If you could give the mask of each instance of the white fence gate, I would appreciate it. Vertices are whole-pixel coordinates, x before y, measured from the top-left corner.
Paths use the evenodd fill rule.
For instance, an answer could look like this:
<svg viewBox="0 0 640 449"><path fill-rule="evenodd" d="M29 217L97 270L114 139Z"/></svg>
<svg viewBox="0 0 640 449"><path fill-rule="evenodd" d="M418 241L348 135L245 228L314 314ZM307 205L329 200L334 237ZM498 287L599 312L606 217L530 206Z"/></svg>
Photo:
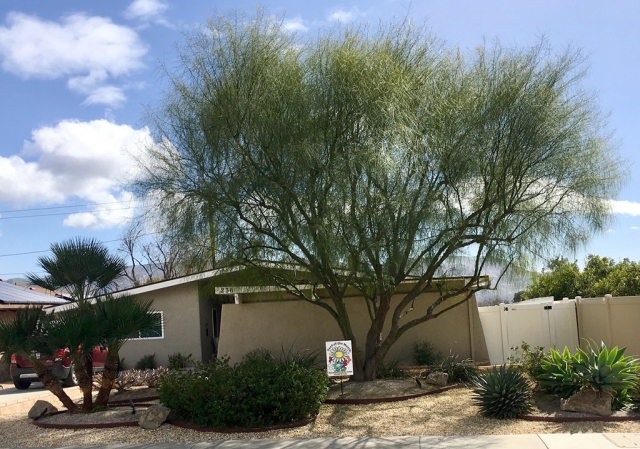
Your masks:
<svg viewBox="0 0 640 449"><path fill-rule="evenodd" d="M548 298L513 304L501 304L497 306L479 307L479 314L484 333L491 364L498 365L507 363L513 347L520 346L522 341L526 341L532 348L542 346L546 352L552 347L563 349L566 345L573 351L578 345L578 331L575 300L554 301Z"/></svg>

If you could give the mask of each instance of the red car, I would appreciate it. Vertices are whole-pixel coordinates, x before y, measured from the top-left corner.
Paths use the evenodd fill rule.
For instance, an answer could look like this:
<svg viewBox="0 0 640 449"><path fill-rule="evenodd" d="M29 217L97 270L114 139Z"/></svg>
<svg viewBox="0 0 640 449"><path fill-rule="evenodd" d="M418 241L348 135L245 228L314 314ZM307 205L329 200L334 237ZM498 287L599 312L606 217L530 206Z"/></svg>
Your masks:
<svg viewBox="0 0 640 449"><path fill-rule="evenodd" d="M77 380L72 360L66 349L62 349L53 357L38 357L43 362L44 366L49 367L56 378L62 381L65 386L73 386L77 385ZM38 377L34 371L32 363L25 357L18 354L11 355L10 372L15 387L20 390L28 389L31 383L38 380ZM96 346L93 351L93 364L94 372L98 372L103 370L107 352L107 348Z"/></svg>

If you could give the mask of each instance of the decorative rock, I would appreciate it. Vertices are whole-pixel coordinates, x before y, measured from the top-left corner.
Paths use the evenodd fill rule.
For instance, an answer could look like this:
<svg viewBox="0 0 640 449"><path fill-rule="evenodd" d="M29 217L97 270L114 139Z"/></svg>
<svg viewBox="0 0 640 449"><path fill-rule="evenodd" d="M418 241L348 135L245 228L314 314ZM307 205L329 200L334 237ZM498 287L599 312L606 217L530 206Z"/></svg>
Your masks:
<svg viewBox="0 0 640 449"><path fill-rule="evenodd" d="M427 383L439 386L446 386L448 382L448 374L443 372L433 372L428 375L426 379Z"/></svg>
<svg viewBox="0 0 640 449"><path fill-rule="evenodd" d="M139 426L145 429L156 429L162 425L166 420L170 412L170 409L162 405L154 405L149 407L146 411L142 413L138 421Z"/></svg>
<svg viewBox="0 0 640 449"><path fill-rule="evenodd" d="M568 399L561 399L560 410L586 413L604 416L608 416L612 414L612 406L614 398L614 394L608 391L600 390L599 392L589 385L585 385L580 391L576 393Z"/></svg>
<svg viewBox="0 0 640 449"><path fill-rule="evenodd" d="M41 400L37 400L28 413L28 417L32 419L36 419L46 415L54 413L58 411L56 407L50 403L46 401Z"/></svg>

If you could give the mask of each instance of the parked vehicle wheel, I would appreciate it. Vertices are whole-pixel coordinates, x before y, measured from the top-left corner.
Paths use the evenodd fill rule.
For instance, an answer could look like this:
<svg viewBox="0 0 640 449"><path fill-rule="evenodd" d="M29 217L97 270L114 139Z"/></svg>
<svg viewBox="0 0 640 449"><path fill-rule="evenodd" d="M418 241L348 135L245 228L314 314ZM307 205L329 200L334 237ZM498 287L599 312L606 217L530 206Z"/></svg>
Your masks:
<svg viewBox="0 0 640 449"><path fill-rule="evenodd" d="M70 387L79 385L78 384L78 382L73 363L72 365L71 363L69 373L66 379L64 379L63 383L65 387Z"/></svg>
<svg viewBox="0 0 640 449"><path fill-rule="evenodd" d="M13 381L15 388L19 390L24 390L28 389L31 383L31 381L26 380L22 380L18 378L14 378Z"/></svg>

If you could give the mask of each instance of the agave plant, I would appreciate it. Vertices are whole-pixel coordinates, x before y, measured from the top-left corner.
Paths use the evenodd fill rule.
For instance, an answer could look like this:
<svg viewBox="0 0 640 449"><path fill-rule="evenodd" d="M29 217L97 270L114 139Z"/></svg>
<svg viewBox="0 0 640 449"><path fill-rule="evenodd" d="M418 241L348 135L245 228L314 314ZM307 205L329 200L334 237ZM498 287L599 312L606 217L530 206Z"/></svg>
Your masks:
<svg viewBox="0 0 640 449"><path fill-rule="evenodd" d="M604 390L614 393L616 400L613 407L620 408L630 401L628 393L638 387L638 365L637 360L629 356L624 356L625 348L615 347L609 350L602 341L599 347L592 340L585 351L578 348L573 366L576 372L583 378L583 382L589 384L596 390Z"/></svg>
<svg viewBox="0 0 640 449"><path fill-rule="evenodd" d="M514 418L527 413L531 408L531 400L532 392L526 377L519 371L513 368L506 368L503 364L498 371L494 366L492 371L478 377L476 383L476 387L473 391L475 396L474 400L485 416L500 419Z"/></svg>
<svg viewBox="0 0 640 449"><path fill-rule="evenodd" d="M564 398L568 398L579 390L584 383L581 374L575 370L574 366L577 361L577 355L572 356L568 348L566 346L561 354L556 349L551 349L548 355L543 358L541 362L542 373L535 378L539 381L541 387L553 393L558 394Z"/></svg>

